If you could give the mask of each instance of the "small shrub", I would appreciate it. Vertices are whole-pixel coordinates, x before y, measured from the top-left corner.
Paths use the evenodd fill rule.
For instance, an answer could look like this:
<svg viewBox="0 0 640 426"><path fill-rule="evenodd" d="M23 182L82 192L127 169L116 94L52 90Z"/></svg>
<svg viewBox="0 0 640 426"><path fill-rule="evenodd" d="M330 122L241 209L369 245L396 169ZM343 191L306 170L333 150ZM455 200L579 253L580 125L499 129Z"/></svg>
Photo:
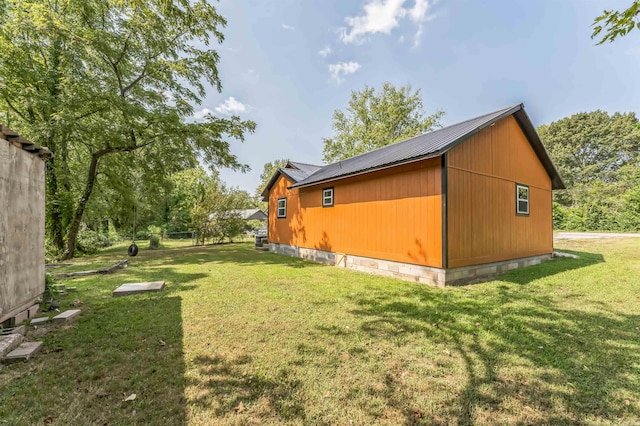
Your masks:
<svg viewBox="0 0 640 426"><path fill-rule="evenodd" d="M45 273L45 290L43 294L43 300L48 301L53 299L54 294L53 289L53 284L57 284L57 280L51 275L49 273Z"/></svg>
<svg viewBox="0 0 640 426"><path fill-rule="evenodd" d="M55 262L62 258L64 251L59 249L55 247L51 241L47 239L45 242L45 259L47 263Z"/></svg>
<svg viewBox="0 0 640 426"><path fill-rule="evenodd" d="M149 238L149 248L152 249L159 249L160 247L160 240L162 233L162 228L158 226L153 225L149 225L151 226L148 226Z"/></svg>
<svg viewBox="0 0 640 426"><path fill-rule="evenodd" d="M101 233L87 229L81 231L78 237L77 243L76 247L78 252L85 254L94 254L100 249L108 247L111 245L109 238L105 235Z"/></svg>
<svg viewBox="0 0 640 426"><path fill-rule="evenodd" d="M150 235L149 244L149 249L159 249L160 247L160 238L159 234L152 234Z"/></svg>

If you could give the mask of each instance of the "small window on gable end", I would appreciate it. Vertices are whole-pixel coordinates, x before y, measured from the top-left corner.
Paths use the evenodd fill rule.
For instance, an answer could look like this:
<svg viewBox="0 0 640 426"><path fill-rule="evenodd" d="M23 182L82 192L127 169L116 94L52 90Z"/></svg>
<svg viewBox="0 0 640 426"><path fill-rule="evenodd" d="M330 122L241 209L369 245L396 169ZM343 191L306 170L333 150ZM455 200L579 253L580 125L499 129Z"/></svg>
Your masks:
<svg viewBox="0 0 640 426"><path fill-rule="evenodd" d="M280 218L286 218L286 198L280 198L279 200L278 198L277 211L277 217Z"/></svg>
<svg viewBox="0 0 640 426"><path fill-rule="evenodd" d="M332 187L330 188L324 188L322 191L322 206L325 207L332 207L334 204L334 188Z"/></svg>
<svg viewBox="0 0 640 426"><path fill-rule="evenodd" d="M525 185L517 184L516 187L516 214L521 215L529 215L530 211L529 191L529 187Z"/></svg>

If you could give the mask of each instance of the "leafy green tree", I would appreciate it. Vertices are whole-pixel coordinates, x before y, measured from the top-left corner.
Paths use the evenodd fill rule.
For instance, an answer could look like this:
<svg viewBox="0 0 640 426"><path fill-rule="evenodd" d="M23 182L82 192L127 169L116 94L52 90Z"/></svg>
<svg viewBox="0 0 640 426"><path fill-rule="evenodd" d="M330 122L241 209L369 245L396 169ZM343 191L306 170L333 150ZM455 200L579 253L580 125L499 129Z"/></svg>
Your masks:
<svg viewBox="0 0 640 426"><path fill-rule="evenodd" d="M222 85L217 70L219 55L212 45L223 41L221 30L227 23L206 0L152 0L143 2L132 0L102 0L32 1L4 0L0 5L0 76L0 110L5 111L8 124L36 143L49 147L55 155L47 165L47 213L48 235L55 246L65 249L65 258L73 256L80 226L92 200L95 190L112 188L114 192L135 193L138 185L121 179L122 175L152 183L165 180L170 174L196 165L198 158L211 167L222 166L240 170L247 170L229 150L229 139L243 140L246 133L254 131L255 123L235 117L228 118L208 117L202 122L192 121L193 106L202 102L207 84L221 90Z"/></svg>
<svg viewBox="0 0 640 426"><path fill-rule="evenodd" d="M640 30L640 0L634 0L628 8L622 11L610 10L603 11L603 14L595 18L593 25L594 27L591 39L599 37L604 29L604 33L597 44L602 44L608 41L612 42L618 37L625 36L633 30L636 29Z"/></svg>
<svg viewBox="0 0 640 426"><path fill-rule="evenodd" d="M174 174L170 178L172 186L167 198L165 221L166 227L168 232L175 232L191 230L193 227L193 222L191 214L199 198L204 197L205 187L210 179L202 168L198 167L199 168L187 169Z"/></svg>
<svg viewBox="0 0 640 426"><path fill-rule="evenodd" d="M277 159L273 161L265 163L263 167L263 170L260 176L260 184L256 190L256 196L260 196L271 178L274 174L279 168L284 168L289 161L289 159Z"/></svg>
<svg viewBox="0 0 640 426"><path fill-rule="evenodd" d="M578 184L587 184L596 180L607 181L613 181L617 179L617 174L621 167L637 162L640 157L640 130L638 118L632 113L615 113L611 115L599 110L588 113L579 113L538 128L538 132L558 168L567 186L572 187Z"/></svg>
<svg viewBox="0 0 640 426"><path fill-rule="evenodd" d="M413 91L410 85L397 88L389 82L385 82L380 92L366 85L362 91L352 91L346 112L338 109L333 112L333 128L335 135L331 138L324 138L323 160L327 163L338 161L416 136L440 126L440 119L444 115L444 111L438 111L431 115L426 115L424 110L423 101L419 89Z"/></svg>
<svg viewBox="0 0 640 426"><path fill-rule="evenodd" d="M609 114L600 110L588 113L580 113L538 128L538 132L567 186L567 190L554 192L554 226L558 229L565 229L582 231L605 230L635 231L640 229L640 217L637 213L640 207L638 203L637 184L640 180L640 131L639 122L634 113L619 113Z"/></svg>
<svg viewBox="0 0 640 426"><path fill-rule="evenodd" d="M227 187L216 175L206 179L203 192L199 197L191 212L192 221L197 232L200 243L204 244L207 239L211 239L215 242L222 242L226 237L230 240L249 229L249 224L241 216L238 210L251 208L252 199L248 193L237 188Z"/></svg>

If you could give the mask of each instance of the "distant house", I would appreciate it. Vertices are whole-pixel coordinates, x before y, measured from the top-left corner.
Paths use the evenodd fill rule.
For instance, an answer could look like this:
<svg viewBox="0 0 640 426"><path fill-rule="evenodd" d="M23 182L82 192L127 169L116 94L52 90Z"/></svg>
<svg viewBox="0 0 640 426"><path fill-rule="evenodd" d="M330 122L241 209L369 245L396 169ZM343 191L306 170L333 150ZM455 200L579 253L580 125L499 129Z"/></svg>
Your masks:
<svg viewBox="0 0 640 426"><path fill-rule="evenodd" d="M274 174L262 195L269 204L268 236L271 250L277 253L292 255L351 269L441 286L538 263L549 258L553 250L552 217L552 190L565 187L522 104L462 122L326 166L313 166L291 162Z"/></svg>
<svg viewBox="0 0 640 426"><path fill-rule="evenodd" d="M43 159L51 156L51 152L28 141L7 127L0 124L0 324L8 320L18 323L25 320L37 311L37 303L45 289L45 165Z"/></svg>
<svg viewBox="0 0 640 426"><path fill-rule="evenodd" d="M267 213L266 213L260 209L245 209L243 210L228 210L223 213L229 216L234 216L236 215L243 219L247 221L254 220L260 221L265 223L268 219ZM208 219L212 220L216 218L215 214L211 214Z"/></svg>
<svg viewBox="0 0 640 426"><path fill-rule="evenodd" d="M245 221L255 220L263 222L268 220L268 217L266 213L260 209L246 209L244 210L234 210L233 213L238 213Z"/></svg>

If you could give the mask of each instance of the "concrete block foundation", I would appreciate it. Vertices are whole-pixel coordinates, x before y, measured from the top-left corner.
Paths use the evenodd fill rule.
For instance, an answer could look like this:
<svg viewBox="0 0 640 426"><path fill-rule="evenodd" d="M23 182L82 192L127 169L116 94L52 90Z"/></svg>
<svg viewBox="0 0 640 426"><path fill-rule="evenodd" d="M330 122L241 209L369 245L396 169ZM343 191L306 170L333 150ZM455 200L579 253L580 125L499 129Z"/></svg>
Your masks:
<svg viewBox="0 0 640 426"><path fill-rule="evenodd" d="M471 282L485 280L489 277L515 269L536 265L551 259L551 254L542 255L477 265L446 269L391 261L331 252L275 243L269 243L269 250L275 253L302 258L316 262L361 272L441 287L456 285L461 285Z"/></svg>

